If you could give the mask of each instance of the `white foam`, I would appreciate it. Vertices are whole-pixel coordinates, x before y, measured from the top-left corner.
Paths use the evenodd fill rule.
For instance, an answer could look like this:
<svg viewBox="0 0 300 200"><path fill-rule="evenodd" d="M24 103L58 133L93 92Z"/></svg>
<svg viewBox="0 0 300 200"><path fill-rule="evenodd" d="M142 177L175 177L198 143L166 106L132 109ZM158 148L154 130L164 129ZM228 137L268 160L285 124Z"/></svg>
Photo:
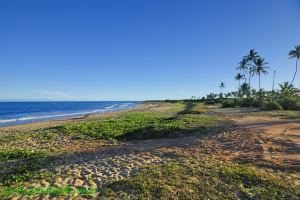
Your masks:
<svg viewBox="0 0 300 200"><path fill-rule="evenodd" d="M113 105L105 107L105 109L111 109L115 107L116 105L117 107L117 104L113 104Z"/></svg>
<svg viewBox="0 0 300 200"><path fill-rule="evenodd" d="M16 119L3 119L5 120L0 120L0 123L4 123L15 122L18 120Z"/></svg>
<svg viewBox="0 0 300 200"><path fill-rule="evenodd" d="M41 119L54 118L64 117L69 116L75 116L88 114L104 112L106 110L100 109L98 110L97 110L85 112L70 113L66 114L51 115L43 116L31 116L18 118L12 119L6 119L0 120L0 123L7 123L21 121L29 121Z"/></svg>
<svg viewBox="0 0 300 200"><path fill-rule="evenodd" d="M78 116L83 115L96 113L100 113L110 111L125 109L130 105L134 103L125 103L127 104L117 105L119 104L114 104L110 106L108 106L103 109L99 109L91 111L81 112L74 113L58 114L54 115L36 116L29 116L17 118L11 119L4 119L0 120L0 124L11 123L15 122L30 121L40 120L44 119L57 118L61 118L71 116Z"/></svg>

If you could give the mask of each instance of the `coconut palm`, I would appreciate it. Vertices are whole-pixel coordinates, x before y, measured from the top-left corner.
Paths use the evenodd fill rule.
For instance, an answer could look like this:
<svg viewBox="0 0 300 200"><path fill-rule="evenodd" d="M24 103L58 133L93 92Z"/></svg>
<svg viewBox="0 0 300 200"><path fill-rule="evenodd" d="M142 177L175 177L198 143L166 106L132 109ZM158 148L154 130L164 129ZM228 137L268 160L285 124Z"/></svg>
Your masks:
<svg viewBox="0 0 300 200"><path fill-rule="evenodd" d="M250 94L250 88L248 84L247 83L243 83L241 86L240 91L242 92L239 92L243 95L249 96Z"/></svg>
<svg viewBox="0 0 300 200"><path fill-rule="evenodd" d="M250 69L252 68L254 63L256 59L260 58L260 57L257 52L253 49L252 48L246 56L244 56L245 61L246 59L247 67ZM252 75L252 71L250 70L249 71L248 84L250 88L251 77Z"/></svg>
<svg viewBox="0 0 300 200"><path fill-rule="evenodd" d="M253 62L258 58L260 57L257 52L253 49L252 48L246 56L244 56L244 60L245 59L248 61L253 61Z"/></svg>
<svg viewBox="0 0 300 200"><path fill-rule="evenodd" d="M243 75L240 73L238 73L235 77L235 81L236 79L239 83L239 89L241 87L240 83L240 79L241 81L243 79Z"/></svg>
<svg viewBox="0 0 300 200"><path fill-rule="evenodd" d="M225 83L223 82L221 82L219 86L220 90L221 88L220 98L224 97L223 96L223 90L225 87Z"/></svg>
<svg viewBox="0 0 300 200"><path fill-rule="evenodd" d="M293 78L291 82L291 86L292 85L296 76L297 72L297 67L298 69L297 63L298 65L298 61L300 58L300 45L296 45L293 50L289 51L289 55L290 59L292 59L296 58L296 67Z"/></svg>
<svg viewBox="0 0 300 200"><path fill-rule="evenodd" d="M269 67L266 67L266 66L268 63L262 58L257 58L254 62L255 66L251 68L251 70L252 76L257 75L258 75L259 79L259 91L261 91L261 75L263 74L267 74L268 72Z"/></svg>
<svg viewBox="0 0 300 200"><path fill-rule="evenodd" d="M238 67L235 69L242 71L245 83L246 83L246 79L247 81L246 77L246 73L247 73L249 68L248 67L247 63L247 59L244 58L243 60L239 62Z"/></svg>
<svg viewBox="0 0 300 200"><path fill-rule="evenodd" d="M299 89L296 88L292 85L288 83L290 82L284 82L281 84L279 84L279 93L284 96L288 97L293 96L299 96L300 93L298 92L300 92Z"/></svg>
<svg viewBox="0 0 300 200"><path fill-rule="evenodd" d="M223 93L223 89L225 88L225 83L223 82L221 82L219 86L219 87L222 91Z"/></svg>
<svg viewBox="0 0 300 200"><path fill-rule="evenodd" d="M285 82L284 82L281 84L279 84L279 89L280 93L283 93L287 90L291 89L293 86L288 83L290 82L287 81Z"/></svg>

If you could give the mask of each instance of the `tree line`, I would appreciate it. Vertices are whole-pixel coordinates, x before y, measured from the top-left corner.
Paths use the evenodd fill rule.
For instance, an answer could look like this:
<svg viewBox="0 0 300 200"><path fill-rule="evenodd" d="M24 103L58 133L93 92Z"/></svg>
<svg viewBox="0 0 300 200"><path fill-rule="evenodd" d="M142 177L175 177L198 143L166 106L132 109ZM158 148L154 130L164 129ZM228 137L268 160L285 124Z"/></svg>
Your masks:
<svg viewBox="0 0 300 200"><path fill-rule="evenodd" d="M293 109L300 110L300 89L294 86L294 82L297 75L298 69L298 62L300 58L300 45L296 45L293 49L288 52L289 59L295 59L295 70L291 78L291 81L286 81L280 84L279 85L279 89L275 90L274 88L275 76L276 73L274 69L273 73L273 77L272 90L269 91L262 88L262 77L266 75L270 72L271 68L266 60L262 57L252 48L242 59L238 64L237 68L236 66L237 74L233 77L238 83L238 90L226 93L224 93L225 83L221 82L219 86L220 90L220 94L213 93L207 94L206 97L202 97L202 101L209 103L222 103L223 107L233 107L237 106L258 107L266 110ZM258 90L252 87L251 82L253 77L258 77Z"/></svg>

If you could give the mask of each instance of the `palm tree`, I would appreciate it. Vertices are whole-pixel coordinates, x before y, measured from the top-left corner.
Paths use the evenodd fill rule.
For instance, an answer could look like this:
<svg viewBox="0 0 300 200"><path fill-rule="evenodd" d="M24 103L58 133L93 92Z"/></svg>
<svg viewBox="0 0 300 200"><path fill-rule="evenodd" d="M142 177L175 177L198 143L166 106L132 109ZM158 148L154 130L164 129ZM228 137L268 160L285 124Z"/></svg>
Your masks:
<svg viewBox="0 0 300 200"><path fill-rule="evenodd" d="M246 95L247 97L250 96L250 88L248 84L247 83L243 83L241 86L240 90L242 95Z"/></svg>
<svg viewBox="0 0 300 200"><path fill-rule="evenodd" d="M293 78L291 82L291 86L292 85L296 76L297 72L297 67L298 69L297 63L298 65L298 61L300 58L300 45L296 45L293 50L289 51L289 58L292 59L296 58L296 67L295 72Z"/></svg>
<svg viewBox="0 0 300 200"><path fill-rule="evenodd" d="M254 62L255 66L251 68L251 70L252 76L257 75L258 75L259 79L259 91L261 91L261 74L267 74L268 72L269 67L264 66L268 64L263 58L257 58Z"/></svg>
<svg viewBox="0 0 300 200"><path fill-rule="evenodd" d="M248 70L247 59L244 58L243 60L239 62L238 67L235 69L242 71L245 83L246 83L246 74Z"/></svg>
<svg viewBox="0 0 300 200"><path fill-rule="evenodd" d="M235 77L235 81L236 79L239 83L239 89L241 87L240 83L240 79L241 81L243 79L243 75L240 73L238 73Z"/></svg>
<svg viewBox="0 0 300 200"><path fill-rule="evenodd" d="M253 61L260 57L257 52L253 49L252 48L246 56L244 56L244 60L245 59L248 61L252 61L255 62Z"/></svg>
<svg viewBox="0 0 300 200"><path fill-rule="evenodd" d="M279 88L280 93L284 94L283 93L287 90L290 90L293 86L288 83L290 82L287 81L285 82L284 82L281 84L279 84L280 90Z"/></svg>
<svg viewBox="0 0 300 200"><path fill-rule="evenodd" d="M244 58L246 61L246 63L249 69L253 68L253 65L256 59L257 61L258 57L259 59L260 57L257 52L253 49L252 48L246 56L244 56ZM252 74L251 70L249 70L248 84L250 88L250 82Z"/></svg>
<svg viewBox="0 0 300 200"><path fill-rule="evenodd" d="M222 99L223 95L223 90L225 87L225 83L223 82L221 82L219 86L219 87L221 90L220 98L221 97Z"/></svg>
<svg viewBox="0 0 300 200"><path fill-rule="evenodd" d="M289 84L289 82L284 82L281 84L279 84L279 89L280 87L279 91L282 96L290 97L293 96L299 96L300 92L300 90L294 87L293 85Z"/></svg>
<svg viewBox="0 0 300 200"><path fill-rule="evenodd" d="M219 86L219 87L222 91L225 87L225 83L223 82L221 82Z"/></svg>
<svg viewBox="0 0 300 200"><path fill-rule="evenodd" d="M274 92L275 76L276 72L276 71L274 69L273 73L273 77L272 86L272 92Z"/></svg>

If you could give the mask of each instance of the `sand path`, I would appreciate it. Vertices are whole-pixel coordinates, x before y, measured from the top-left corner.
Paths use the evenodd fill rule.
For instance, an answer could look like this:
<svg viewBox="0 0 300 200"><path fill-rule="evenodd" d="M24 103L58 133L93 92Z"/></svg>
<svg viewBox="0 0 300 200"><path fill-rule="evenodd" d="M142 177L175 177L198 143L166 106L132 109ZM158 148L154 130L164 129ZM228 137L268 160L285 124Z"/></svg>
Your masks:
<svg viewBox="0 0 300 200"><path fill-rule="evenodd" d="M47 169L53 172L56 176L51 180L34 183L32 186L39 187L45 187L50 185L61 186L70 186L90 188L95 187L101 188L105 184L113 180L118 180L133 176L140 170L149 165L157 165L169 160L162 152L156 150L163 148L176 147L181 148L189 146L196 142L195 137L186 137L188 138L146 140L146 141L129 142L123 143L119 145L107 147L100 147L97 149L91 151L81 152L75 152L56 156L43 160L47 163Z"/></svg>

